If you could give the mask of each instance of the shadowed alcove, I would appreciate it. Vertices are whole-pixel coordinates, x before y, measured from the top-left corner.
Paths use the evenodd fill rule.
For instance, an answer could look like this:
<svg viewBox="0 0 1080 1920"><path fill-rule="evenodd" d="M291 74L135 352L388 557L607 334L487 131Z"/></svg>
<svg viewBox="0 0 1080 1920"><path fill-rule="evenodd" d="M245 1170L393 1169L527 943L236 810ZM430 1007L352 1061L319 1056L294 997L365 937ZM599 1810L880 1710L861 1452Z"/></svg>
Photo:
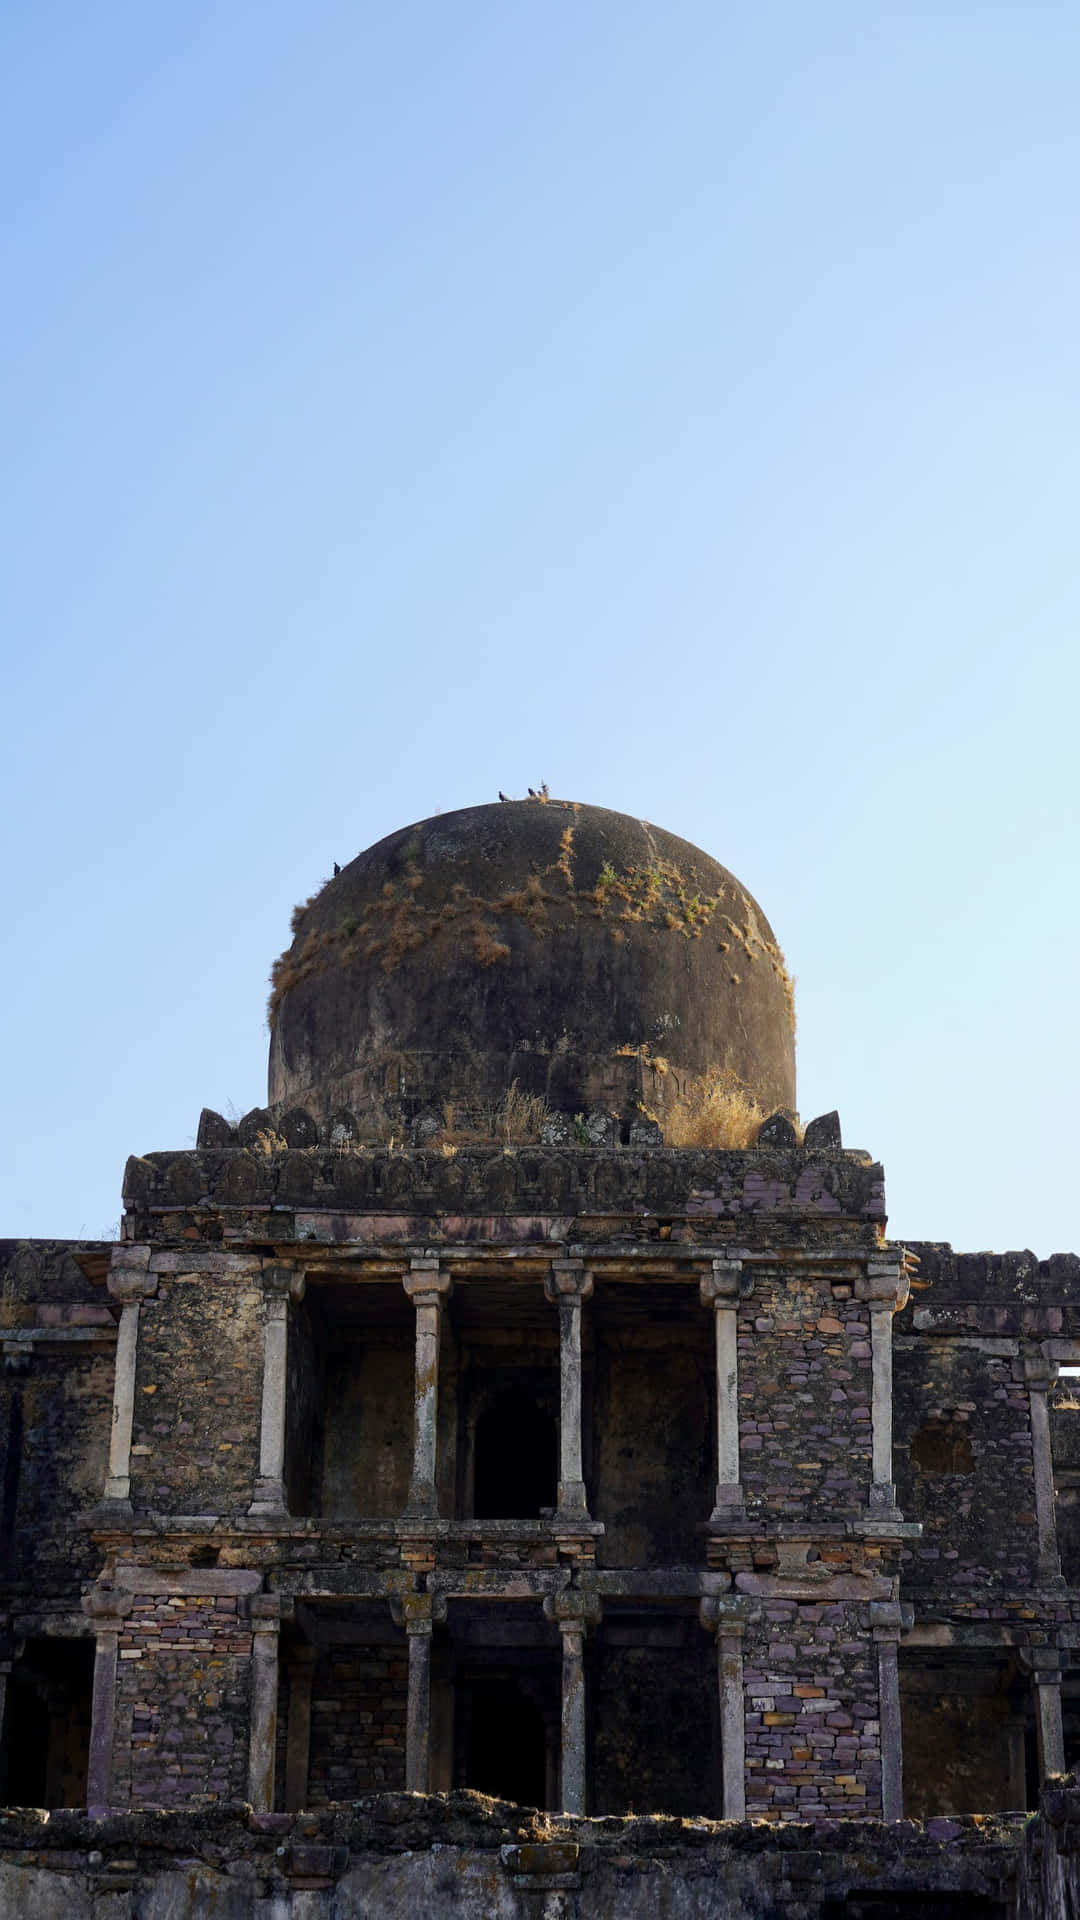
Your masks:
<svg viewBox="0 0 1080 1920"><path fill-rule="evenodd" d="M540 1518L545 1508L552 1509L557 1500L558 1437L554 1418L529 1391L513 1384L494 1393L476 1420L474 1467L474 1517L478 1519L517 1518Z"/></svg>

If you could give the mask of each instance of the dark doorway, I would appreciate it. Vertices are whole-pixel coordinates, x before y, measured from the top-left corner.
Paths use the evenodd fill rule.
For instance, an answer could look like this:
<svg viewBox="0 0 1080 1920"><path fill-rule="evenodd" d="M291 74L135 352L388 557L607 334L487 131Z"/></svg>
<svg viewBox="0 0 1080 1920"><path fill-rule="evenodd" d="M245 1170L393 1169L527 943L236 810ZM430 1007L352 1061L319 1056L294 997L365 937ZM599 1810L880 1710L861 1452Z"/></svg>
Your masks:
<svg viewBox="0 0 1080 1920"><path fill-rule="evenodd" d="M558 1438L554 1420L527 1392L513 1386L497 1391L477 1421L475 1444L474 1513L476 1519L516 1519L541 1518L542 1509L556 1506L558 1471Z"/></svg>
<svg viewBox="0 0 1080 1920"><path fill-rule="evenodd" d="M541 1809L545 1806L545 1729L542 1711L525 1697L515 1682L508 1679L477 1682L471 1691L467 1771L467 1785L477 1791Z"/></svg>
<svg viewBox="0 0 1080 1920"><path fill-rule="evenodd" d="M0 1794L5 1805L50 1808L85 1806L89 1752L94 1654L93 1641L40 1639L28 1641L22 1658L15 1662L8 1683L3 1751L0 1761Z"/></svg>

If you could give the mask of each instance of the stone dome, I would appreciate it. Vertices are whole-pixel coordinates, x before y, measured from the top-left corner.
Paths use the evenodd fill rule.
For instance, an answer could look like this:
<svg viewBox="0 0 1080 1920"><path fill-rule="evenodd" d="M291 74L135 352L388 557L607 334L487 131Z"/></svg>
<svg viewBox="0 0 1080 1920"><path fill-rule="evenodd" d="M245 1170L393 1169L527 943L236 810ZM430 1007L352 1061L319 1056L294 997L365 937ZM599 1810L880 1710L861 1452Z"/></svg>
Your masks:
<svg viewBox="0 0 1080 1920"><path fill-rule="evenodd" d="M450 1103L461 1118L499 1101L513 1082L567 1116L603 1107L627 1124L644 1109L660 1120L692 1082L721 1074L740 1083L766 1113L795 1104L794 1026L791 985L769 923L753 899L728 871L693 845L643 821L601 808L546 798L466 808L401 829L360 854L293 915L293 944L274 966L268 1096L276 1113L301 1106L324 1121L341 1111L409 1120Z"/></svg>

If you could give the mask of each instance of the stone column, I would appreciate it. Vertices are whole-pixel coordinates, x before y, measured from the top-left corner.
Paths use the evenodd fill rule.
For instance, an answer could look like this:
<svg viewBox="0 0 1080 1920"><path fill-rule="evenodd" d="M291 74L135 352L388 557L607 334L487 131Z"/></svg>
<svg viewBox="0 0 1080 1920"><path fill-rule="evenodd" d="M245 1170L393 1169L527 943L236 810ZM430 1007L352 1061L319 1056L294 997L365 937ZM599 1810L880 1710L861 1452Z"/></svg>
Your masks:
<svg viewBox="0 0 1080 1920"><path fill-rule="evenodd" d="M1024 1374L1029 1396L1037 1535L1038 1573L1043 1580L1060 1578L1060 1560L1057 1533L1054 1481L1047 1394L1057 1377L1057 1365L1039 1350L1024 1358Z"/></svg>
<svg viewBox="0 0 1080 1920"><path fill-rule="evenodd" d="M303 1811L307 1803L310 1751L311 1708L316 1649L310 1645L295 1649L288 1666L289 1684L285 1771L285 1810L289 1812Z"/></svg>
<svg viewBox="0 0 1080 1920"><path fill-rule="evenodd" d="M870 1257L865 1274L856 1280L855 1295L870 1308L872 1367L872 1482L868 1504L894 1512L896 1503L892 1458L893 1397L892 1384L892 1316L906 1304L909 1291L909 1273L901 1254L883 1252L879 1258Z"/></svg>
<svg viewBox="0 0 1080 1920"><path fill-rule="evenodd" d="M248 1781L248 1799L255 1812L272 1812L274 1805L279 1666L280 1598L277 1594L254 1594L249 1602L253 1638Z"/></svg>
<svg viewBox="0 0 1080 1920"><path fill-rule="evenodd" d="M714 1259L711 1271L700 1278L701 1304L714 1309L715 1335L717 1469L712 1523L720 1523L743 1505L740 1474L737 1339L737 1316L743 1262L738 1260Z"/></svg>
<svg viewBox="0 0 1080 1920"><path fill-rule="evenodd" d="M140 1303L156 1294L157 1276L148 1271L150 1246L121 1246L114 1250L106 1286L111 1297L121 1303L115 1358L113 1409L108 1468L104 1491L105 1500L123 1502L130 1501L130 1465L135 1391Z"/></svg>
<svg viewBox="0 0 1080 1920"><path fill-rule="evenodd" d="M586 1706L583 1656L585 1636L589 1627L598 1624L602 1607L597 1596L574 1589L566 1589L544 1598L544 1610L547 1617L558 1625L562 1640L560 1807L566 1813L585 1815L587 1799L586 1760Z"/></svg>
<svg viewBox="0 0 1080 1920"><path fill-rule="evenodd" d="M593 1289L592 1277L580 1262L554 1261L545 1282L546 1297L558 1306L560 1337L560 1470L558 1492L558 1517L589 1518L583 1477L582 1416L581 1318L583 1302L591 1296Z"/></svg>
<svg viewBox="0 0 1080 1920"><path fill-rule="evenodd" d="M263 1367L259 1465L249 1515L279 1516L286 1512L286 1493L284 1485L288 1372L288 1319L290 1302L300 1302L305 1292L305 1276L291 1266L274 1264L263 1268L260 1278L263 1292Z"/></svg>
<svg viewBox="0 0 1080 1920"><path fill-rule="evenodd" d="M119 1639L124 1619L132 1610L133 1596L115 1585L107 1575L102 1575L82 1596L82 1609L93 1625L96 1638L87 1783L87 1811L92 1818L105 1817L110 1810L115 1733L116 1695Z"/></svg>
<svg viewBox="0 0 1080 1920"><path fill-rule="evenodd" d="M1048 1775L1064 1773L1065 1769L1061 1698L1062 1675L1056 1650L1033 1648L1030 1655L1033 1665L1038 1761L1040 1784L1045 1783Z"/></svg>
<svg viewBox="0 0 1080 1920"><path fill-rule="evenodd" d="M869 1608L871 1629L877 1646L881 1761L882 1819L889 1822L903 1819L903 1755L898 1663L898 1648L902 1622L900 1605L895 1602L871 1602Z"/></svg>
<svg viewBox="0 0 1080 1920"><path fill-rule="evenodd" d="M722 1804L721 1817L726 1820L741 1820L746 1818L745 1760L745 1701L743 1671L743 1640L749 1603L740 1597L709 1594L699 1603L699 1615L703 1628L715 1635L717 1650L717 1674L721 1736Z"/></svg>
<svg viewBox="0 0 1080 1920"><path fill-rule="evenodd" d="M402 1285L415 1307L414 1453L412 1478L406 1513L416 1518L437 1516L436 1455L439 1362L443 1305L452 1292L452 1279L435 1258L413 1258Z"/></svg>
<svg viewBox="0 0 1080 1920"><path fill-rule="evenodd" d="M406 1791L424 1793L430 1792L431 1706L431 1653L433 1625L446 1619L445 1596L423 1592L391 1596L391 1610L396 1623L406 1630L408 1645L408 1682L405 1785Z"/></svg>

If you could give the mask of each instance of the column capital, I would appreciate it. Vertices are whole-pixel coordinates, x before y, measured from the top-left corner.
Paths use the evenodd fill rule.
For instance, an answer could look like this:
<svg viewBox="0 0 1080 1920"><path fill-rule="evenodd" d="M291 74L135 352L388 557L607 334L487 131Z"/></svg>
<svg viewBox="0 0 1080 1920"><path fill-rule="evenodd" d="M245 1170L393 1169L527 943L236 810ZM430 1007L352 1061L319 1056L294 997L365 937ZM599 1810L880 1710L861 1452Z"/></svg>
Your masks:
<svg viewBox="0 0 1080 1920"><path fill-rule="evenodd" d="M902 1632L911 1626L913 1619L913 1608L898 1601L871 1602L868 1607L869 1619L873 1640L878 1643L899 1641Z"/></svg>
<svg viewBox="0 0 1080 1920"><path fill-rule="evenodd" d="M249 1624L254 1632L279 1632L282 1618L282 1597L278 1594L257 1593L250 1596L248 1604Z"/></svg>
<svg viewBox="0 0 1080 1920"><path fill-rule="evenodd" d="M118 1244L112 1252L106 1286L109 1296L123 1304L136 1304L155 1295L158 1287L158 1275L149 1271L151 1249L148 1244Z"/></svg>
<svg viewBox="0 0 1080 1920"><path fill-rule="evenodd" d="M742 1636L753 1609L753 1602L746 1597L732 1594L706 1594L699 1600L699 1620L702 1627L718 1636L725 1635Z"/></svg>
<svg viewBox="0 0 1080 1920"><path fill-rule="evenodd" d="M436 1258L415 1258L410 1261L409 1271L402 1276L402 1285L408 1297L416 1304L429 1304L449 1297L453 1289L452 1275Z"/></svg>
<svg viewBox="0 0 1080 1920"><path fill-rule="evenodd" d="M1037 1685L1061 1685L1062 1668L1069 1665L1068 1655L1062 1653L1056 1646L1028 1646L1015 1648L1016 1659L1021 1670L1032 1675Z"/></svg>
<svg viewBox="0 0 1080 1920"><path fill-rule="evenodd" d="M584 1634L590 1629L599 1625L602 1615L602 1600L596 1592L566 1587L545 1596L543 1602L544 1614L548 1621L558 1626L562 1634Z"/></svg>
<svg viewBox="0 0 1080 1920"><path fill-rule="evenodd" d="M81 1598L81 1610L99 1631L118 1631L122 1621L132 1611L134 1596L131 1591L120 1587L106 1574L102 1574L94 1583L84 1588Z"/></svg>
<svg viewBox="0 0 1080 1920"><path fill-rule="evenodd" d="M434 1625L444 1623L447 1616L447 1597L439 1592L405 1593L389 1595L390 1612L395 1623L410 1635L430 1635Z"/></svg>
<svg viewBox="0 0 1080 1920"><path fill-rule="evenodd" d="M551 1302L557 1304L565 1301L569 1304L580 1304L591 1297L593 1292L593 1274L582 1262L566 1260L554 1260L544 1280L545 1297Z"/></svg>
<svg viewBox="0 0 1080 1920"><path fill-rule="evenodd" d="M700 1278L700 1297L703 1305L718 1308L734 1308L738 1303L742 1288L743 1263L741 1259L714 1258L711 1264L711 1270L702 1274Z"/></svg>
<svg viewBox="0 0 1080 1920"><path fill-rule="evenodd" d="M901 1251L884 1250L869 1258L865 1271L856 1277L854 1289L855 1297L875 1310L897 1312L906 1305L910 1290L911 1270Z"/></svg>
<svg viewBox="0 0 1080 1920"><path fill-rule="evenodd" d="M306 1289L306 1274L288 1263L275 1262L264 1265L260 1272L259 1279L263 1293L268 1301L279 1299L298 1303L303 1299Z"/></svg>
<svg viewBox="0 0 1080 1920"><path fill-rule="evenodd" d="M1058 1363L1048 1357L1041 1348L1025 1351L1023 1359L1023 1370L1025 1383L1029 1391L1046 1392L1054 1385L1058 1377Z"/></svg>

